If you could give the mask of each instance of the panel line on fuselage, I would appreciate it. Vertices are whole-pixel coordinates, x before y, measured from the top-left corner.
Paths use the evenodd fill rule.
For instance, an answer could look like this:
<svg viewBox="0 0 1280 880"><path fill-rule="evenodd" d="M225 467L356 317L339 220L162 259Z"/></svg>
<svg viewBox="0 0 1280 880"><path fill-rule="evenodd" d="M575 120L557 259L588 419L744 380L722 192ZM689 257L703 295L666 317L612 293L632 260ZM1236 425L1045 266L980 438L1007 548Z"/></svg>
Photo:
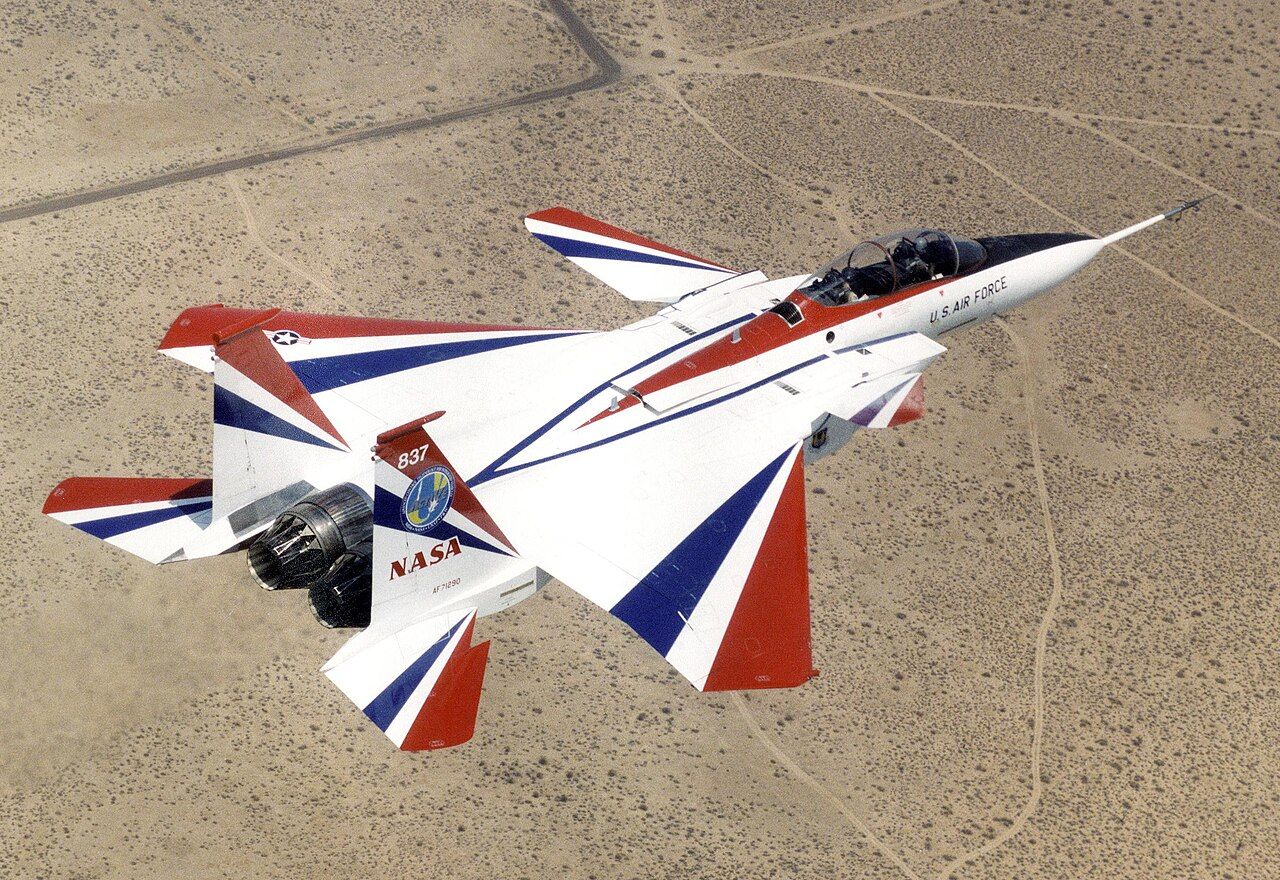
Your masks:
<svg viewBox="0 0 1280 880"><path fill-rule="evenodd" d="M571 455L591 450L690 415L735 398L831 357L829 353L822 353L808 360L788 367L760 380L716 398L659 418L651 422L630 428L613 435L567 450L509 467L487 479L510 474ZM575 408L590 398L589 394L577 404Z"/></svg>
<svg viewBox="0 0 1280 880"><path fill-rule="evenodd" d="M489 481L495 478L525 468L528 464L504 469L504 465L578 410L592 398L607 389L620 378L654 363L692 344L752 318L756 313L749 313L732 319L692 337L676 343L654 354L618 373L606 381L593 388L497 458L466 482L473 487ZM534 463L550 460L546 458ZM563 454L581 450L571 450Z"/></svg>

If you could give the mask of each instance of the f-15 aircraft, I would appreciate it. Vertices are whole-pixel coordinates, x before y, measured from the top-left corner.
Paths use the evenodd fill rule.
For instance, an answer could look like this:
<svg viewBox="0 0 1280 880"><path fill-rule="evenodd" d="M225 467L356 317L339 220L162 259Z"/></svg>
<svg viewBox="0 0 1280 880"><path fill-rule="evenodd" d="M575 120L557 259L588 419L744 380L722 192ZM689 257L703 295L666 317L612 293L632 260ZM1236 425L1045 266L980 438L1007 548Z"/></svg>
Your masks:
<svg viewBox="0 0 1280 880"><path fill-rule="evenodd" d="M524 220L533 236L629 299L664 304L653 316L608 332L361 318L204 306L184 310L161 341L161 352L214 375L212 479L69 478L47 497L44 513L155 564L189 560L246 549L252 575L266 589L307 589L314 614L327 626L360 628L322 670L400 749L417 750L455 746L473 735L490 642L473 644L475 621L530 597L553 577L626 623L700 691L795 687L812 678L804 468L847 444L858 429L891 429L924 413L922 372L945 351L937 338L1016 307L1071 277L1107 246L1197 204L1191 202L1102 238L1066 233L968 238L924 227L871 238L814 273L769 280L762 271L733 269L558 206Z"/></svg>

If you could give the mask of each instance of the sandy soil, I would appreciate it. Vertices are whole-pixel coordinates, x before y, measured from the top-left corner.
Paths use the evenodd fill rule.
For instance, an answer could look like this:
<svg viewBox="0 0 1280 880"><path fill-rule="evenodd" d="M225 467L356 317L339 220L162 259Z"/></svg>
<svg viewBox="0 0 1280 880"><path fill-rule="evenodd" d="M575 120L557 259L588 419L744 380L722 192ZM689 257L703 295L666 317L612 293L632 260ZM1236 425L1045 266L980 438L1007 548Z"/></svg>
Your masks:
<svg viewBox="0 0 1280 880"><path fill-rule="evenodd" d="M370 3L220 5L123 1L0 9L0 210L292 143L316 151L0 224L0 359L9 377L0 396L4 565L0 567L0 726L0 875L20 877L742 877L1259 877L1280 874L1277 522L1280 457L1280 239L1279 11L1275 4L1007 3L571 2L623 68L613 83L515 107L485 108L590 74L586 53L554 9L535 0L413 5L379 15ZM207 301L359 314L609 328L646 314L527 238L519 216L561 202L722 262L783 274L816 265L857 235L921 222L972 234L1036 230L1109 231L1191 196L1218 198L1099 260L1064 288L1007 319L949 339L945 363L927 378L928 417L908 427L866 436L809 472L816 681L794 691L698 695L627 629L559 586L480 627L494 641L476 738L464 748L419 755L394 753L316 670L347 636L314 625L303 599L258 591L238 557L155 569L40 517L45 492L65 474L203 475L209 469L208 379L151 351L180 308ZM328 148L333 135L464 107L478 109L466 120Z"/></svg>

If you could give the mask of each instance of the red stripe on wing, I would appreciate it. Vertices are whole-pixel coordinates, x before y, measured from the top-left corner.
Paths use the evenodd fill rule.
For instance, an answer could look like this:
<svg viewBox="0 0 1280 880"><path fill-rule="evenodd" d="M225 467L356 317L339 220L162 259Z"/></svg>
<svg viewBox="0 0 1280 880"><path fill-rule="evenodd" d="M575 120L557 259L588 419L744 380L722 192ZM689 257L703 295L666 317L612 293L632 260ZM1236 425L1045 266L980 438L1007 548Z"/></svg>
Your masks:
<svg viewBox="0 0 1280 880"><path fill-rule="evenodd" d="M528 219L532 219L555 224L648 248L695 261L710 266L731 271L727 268L704 258L672 247L561 206L557 206L528 215Z"/></svg>
<svg viewBox="0 0 1280 880"><path fill-rule="evenodd" d="M806 682L816 673L812 666L803 455L798 453L728 626L703 690L708 691L793 687Z"/></svg>
<svg viewBox="0 0 1280 880"><path fill-rule="evenodd" d="M208 497L212 495L212 479L97 477L71 477L61 482L50 494L44 504L42 512L46 514L130 504Z"/></svg>

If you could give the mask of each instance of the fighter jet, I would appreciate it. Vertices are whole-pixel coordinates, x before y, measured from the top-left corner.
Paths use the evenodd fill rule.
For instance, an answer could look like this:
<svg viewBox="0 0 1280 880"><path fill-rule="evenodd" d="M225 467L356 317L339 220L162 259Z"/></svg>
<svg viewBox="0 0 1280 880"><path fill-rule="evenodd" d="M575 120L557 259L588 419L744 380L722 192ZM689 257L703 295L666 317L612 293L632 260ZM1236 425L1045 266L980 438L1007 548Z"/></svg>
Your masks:
<svg viewBox="0 0 1280 880"><path fill-rule="evenodd" d="M924 414L922 373L945 351L938 338L1011 310L1073 276L1110 245L1198 204L1190 202L1104 237L1048 232L971 238L922 227L867 239L813 273L770 279L761 271L730 268L559 206L527 216L524 224L537 239L631 300L663 304L656 314L615 330L591 331L343 317L208 305L187 309L172 323L159 351L213 375L212 479L73 477L56 486L43 507L48 515L153 563L170 563L243 550L256 582L270 590L304 589L321 624L359 629L322 670L401 750L435 749L466 742L473 734L490 642L472 644L476 620L529 598L554 578L624 622L700 691L795 687L812 678L804 468L845 446L858 430L900 427Z"/></svg>

